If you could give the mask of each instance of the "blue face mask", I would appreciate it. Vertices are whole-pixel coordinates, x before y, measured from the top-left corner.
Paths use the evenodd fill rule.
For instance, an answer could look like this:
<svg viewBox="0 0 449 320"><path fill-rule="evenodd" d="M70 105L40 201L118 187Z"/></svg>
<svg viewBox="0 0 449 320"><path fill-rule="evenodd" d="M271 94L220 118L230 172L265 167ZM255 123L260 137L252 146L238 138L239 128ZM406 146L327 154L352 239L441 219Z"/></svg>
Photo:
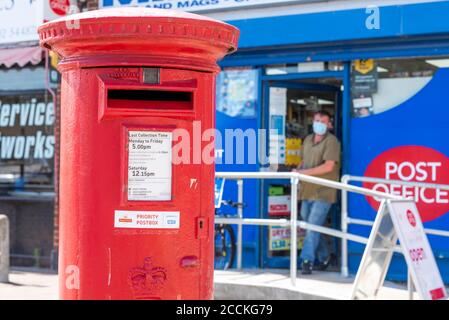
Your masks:
<svg viewBox="0 0 449 320"><path fill-rule="evenodd" d="M327 125L323 123L315 121L313 123L313 130L315 134L320 135L324 135L326 133L327 129Z"/></svg>

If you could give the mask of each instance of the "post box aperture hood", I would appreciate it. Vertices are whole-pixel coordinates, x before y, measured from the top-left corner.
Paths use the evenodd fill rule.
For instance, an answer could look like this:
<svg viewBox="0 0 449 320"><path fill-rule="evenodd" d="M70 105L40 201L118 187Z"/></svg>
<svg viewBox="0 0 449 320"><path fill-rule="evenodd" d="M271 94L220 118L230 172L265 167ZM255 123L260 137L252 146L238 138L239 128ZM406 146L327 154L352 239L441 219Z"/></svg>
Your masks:
<svg viewBox="0 0 449 320"><path fill-rule="evenodd" d="M197 69L217 71L216 61L236 50L239 33L238 29L228 24L195 14L160 9L140 8L114 8L92 11L72 15L46 23L39 28L40 45L58 53L62 60L60 64L62 68L73 63L77 63L83 66L96 65L119 65L123 64L150 65L180 66Z"/></svg>

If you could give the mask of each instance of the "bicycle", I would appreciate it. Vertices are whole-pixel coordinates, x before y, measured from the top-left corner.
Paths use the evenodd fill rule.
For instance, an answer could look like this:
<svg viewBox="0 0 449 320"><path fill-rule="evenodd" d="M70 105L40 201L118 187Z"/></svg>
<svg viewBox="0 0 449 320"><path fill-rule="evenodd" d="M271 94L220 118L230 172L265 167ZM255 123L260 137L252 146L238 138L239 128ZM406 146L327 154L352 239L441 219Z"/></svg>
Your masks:
<svg viewBox="0 0 449 320"><path fill-rule="evenodd" d="M232 267L236 254L236 240L235 233L231 225L227 224L216 224L215 227L214 244L215 242L215 259L214 263L215 269L226 270ZM224 200L220 203L234 208L243 208L245 204L236 202ZM231 215L219 214L219 208L215 208L215 217L231 217Z"/></svg>

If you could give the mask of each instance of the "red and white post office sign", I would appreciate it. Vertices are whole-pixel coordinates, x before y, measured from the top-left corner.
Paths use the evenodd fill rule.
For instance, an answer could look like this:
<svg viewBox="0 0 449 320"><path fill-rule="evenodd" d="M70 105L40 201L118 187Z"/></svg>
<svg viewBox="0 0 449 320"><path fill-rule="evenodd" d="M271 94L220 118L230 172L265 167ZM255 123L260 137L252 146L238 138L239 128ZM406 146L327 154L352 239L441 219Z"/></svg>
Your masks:
<svg viewBox="0 0 449 320"><path fill-rule="evenodd" d="M68 0L49 0L49 5L52 11L56 14L60 16L64 16L68 13L70 6L70 1Z"/></svg>
<svg viewBox="0 0 449 320"><path fill-rule="evenodd" d="M379 178L412 182L420 182L440 184L449 184L449 157L436 150L428 147L420 146L401 146L385 151L373 160L367 168L364 174L367 177L375 177ZM431 221L449 212L449 190L437 189L423 187L399 185L399 184L374 183L364 182L363 187L406 197L414 200L418 207L423 222ZM377 211L381 200L373 197L367 197L368 203Z"/></svg>
<svg viewBox="0 0 449 320"><path fill-rule="evenodd" d="M44 0L44 22L50 21L67 15L74 14L79 12L76 0Z"/></svg>

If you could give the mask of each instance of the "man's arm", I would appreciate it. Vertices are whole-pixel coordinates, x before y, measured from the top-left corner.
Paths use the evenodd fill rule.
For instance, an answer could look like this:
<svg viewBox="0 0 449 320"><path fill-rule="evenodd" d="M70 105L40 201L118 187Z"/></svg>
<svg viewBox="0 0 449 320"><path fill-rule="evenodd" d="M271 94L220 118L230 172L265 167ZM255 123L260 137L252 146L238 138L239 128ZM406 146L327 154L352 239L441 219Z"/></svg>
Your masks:
<svg viewBox="0 0 449 320"><path fill-rule="evenodd" d="M332 172L336 164L336 161L331 160L327 160L321 165L313 168L301 170L292 170L294 171L303 174L313 176L319 176Z"/></svg>

